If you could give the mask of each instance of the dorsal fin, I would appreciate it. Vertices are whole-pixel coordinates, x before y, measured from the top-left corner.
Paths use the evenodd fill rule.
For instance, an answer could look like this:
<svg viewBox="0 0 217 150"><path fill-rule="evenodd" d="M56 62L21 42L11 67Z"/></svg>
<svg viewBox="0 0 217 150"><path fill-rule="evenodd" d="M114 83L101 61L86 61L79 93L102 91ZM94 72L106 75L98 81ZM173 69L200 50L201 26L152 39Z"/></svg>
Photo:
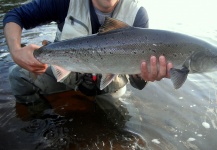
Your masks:
<svg viewBox="0 0 217 150"><path fill-rule="evenodd" d="M105 19L104 24L100 27L99 31L99 35L100 34L106 33L113 30L124 28L126 28L130 27L129 25L119 20L108 17L105 17Z"/></svg>

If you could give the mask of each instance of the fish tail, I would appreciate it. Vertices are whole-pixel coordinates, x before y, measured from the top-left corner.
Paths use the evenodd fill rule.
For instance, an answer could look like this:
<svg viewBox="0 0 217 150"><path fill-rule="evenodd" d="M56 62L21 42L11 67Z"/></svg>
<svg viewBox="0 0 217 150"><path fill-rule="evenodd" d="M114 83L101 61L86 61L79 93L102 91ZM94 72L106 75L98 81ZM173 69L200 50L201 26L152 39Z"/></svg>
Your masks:
<svg viewBox="0 0 217 150"><path fill-rule="evenodd" d="M175 89L178 89L183 85L187 78L187 76L189 72L188 68L184 67L185 68L179 69L171 68L170 71L170 77L172 82Z"/></svg>

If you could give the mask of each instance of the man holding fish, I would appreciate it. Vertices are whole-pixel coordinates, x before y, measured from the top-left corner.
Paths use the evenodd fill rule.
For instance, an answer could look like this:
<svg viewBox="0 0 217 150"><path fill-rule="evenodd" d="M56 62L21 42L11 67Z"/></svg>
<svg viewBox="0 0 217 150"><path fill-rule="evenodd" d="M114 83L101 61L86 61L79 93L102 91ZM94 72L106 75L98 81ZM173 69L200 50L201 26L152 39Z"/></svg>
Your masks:
<svg viewBox="0 0 217 150"><path fill-rule="evenodd" d="M85 36L97 33L101 25L104 23L105 17L115 18L135 27L148 28L148 17L145 8L139 5L136 0L34 0L30 2L12 10L7 13L4 19L4 32L11 55L17 65L10 67L10 80L12 91L18 102L31 105L43 101L43 94L50 94L70 90L78 90L87 95L93 96L98 95L108 95L117 98L124 94L126 90L126 85L128 81L128 77L124 75L115 76L109 85L102 90L100 90L99 85L102 75L84 74L77 72L70 72L64 79L59 82L56 79L58 73L65 74L64 70L56 68L38 61L33 55L34 51L40 48L40 46L33 44L21 47L21 38L22 28L29 29L53 21L57 22L58 28L55 41L58 41ZM148 81L158 81L164 78L169 78L169 71L172 67L172 63L167 63L166 57L162 56L158 58L151 56L149 60L141 61L141 74L129 75L129 79L132 86L138 89L143 89ZM150 61L150 67L148 67L148 66L146 61ZM39 75L35 79L33 74Z"/></svg>

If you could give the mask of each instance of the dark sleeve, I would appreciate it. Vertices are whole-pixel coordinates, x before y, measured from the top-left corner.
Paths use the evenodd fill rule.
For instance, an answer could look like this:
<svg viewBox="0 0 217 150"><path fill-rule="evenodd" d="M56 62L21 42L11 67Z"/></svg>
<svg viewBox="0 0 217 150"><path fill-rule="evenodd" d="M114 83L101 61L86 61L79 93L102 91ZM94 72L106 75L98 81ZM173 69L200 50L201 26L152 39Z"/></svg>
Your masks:
<svg viewBox="0 0 217 150"><path fill-rule="evenodd" d="M60 23L64 22L65 18L67 14L68 9L70 0L34 0L30 2L21 6L22 7L15 8L7 13L4 18L3 23L4 27L6 23L10 22L14 22L21 26L21 28L29 29L32 28L37 27L35 26L46 24L51 22L52 21L56 21L54 22Z"/></svg>
<svg viewBox="0 0 217 150"><path fill-rule="evenodd" d="M135 27L148 28L149 26L149 20L147 12L145 8L143 7L141 7L137 13L133 26Z"/></svg>
<svg viewBox="0 0 217 150"><path fill-rule="evenodd" d="M130 84L135 88L141 90L146 86L147 82L148 81L145 81L140 77L137 75L129 75Z"/></svg>
<svg viewBox="0 0 217 150"><path fill-rule="evenodd" d="M149 26L149 20L147 12L144 7L141 7L137 13L133 26L136 27L144 28L148 28ZM148 81L145 81L140 77L137 75L129 75L130 84L135 88L141 90L146 86L147 82Z"/></svg>

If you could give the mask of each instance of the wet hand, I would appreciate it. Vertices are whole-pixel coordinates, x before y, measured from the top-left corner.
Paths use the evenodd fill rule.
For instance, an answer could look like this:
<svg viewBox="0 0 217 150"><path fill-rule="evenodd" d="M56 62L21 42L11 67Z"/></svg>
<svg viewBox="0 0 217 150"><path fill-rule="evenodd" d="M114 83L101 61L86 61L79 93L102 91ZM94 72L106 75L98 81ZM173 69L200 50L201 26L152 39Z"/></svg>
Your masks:
<svg viewBox="0 0 217 150"><path fill-rule="evenodd" d="M141 67L141 75L140 75L143 80L147 81L151 81L151 82L155 81L159 81L163 78L170 78L169 70L173 67L172 63L167 63L167 61L165 57L164 56L160 56L157 62L157 58L155 56L151 56L150 61L150 67L147 66L149 65L145 62L142 62Z"/></svg>
<svg viewBox="0 0 217 150"><path fill-rule="evenodd" d="M44 64L35 59L35 57L33 55L34 50L36 50L40 48L40 46L32 44L29 45L12 51L14 52L11 53L11 54L14 61L16 63L21 67L33 73L38 74L36 75L42 74L46 71L47 67L47 64Z"/></svg>

